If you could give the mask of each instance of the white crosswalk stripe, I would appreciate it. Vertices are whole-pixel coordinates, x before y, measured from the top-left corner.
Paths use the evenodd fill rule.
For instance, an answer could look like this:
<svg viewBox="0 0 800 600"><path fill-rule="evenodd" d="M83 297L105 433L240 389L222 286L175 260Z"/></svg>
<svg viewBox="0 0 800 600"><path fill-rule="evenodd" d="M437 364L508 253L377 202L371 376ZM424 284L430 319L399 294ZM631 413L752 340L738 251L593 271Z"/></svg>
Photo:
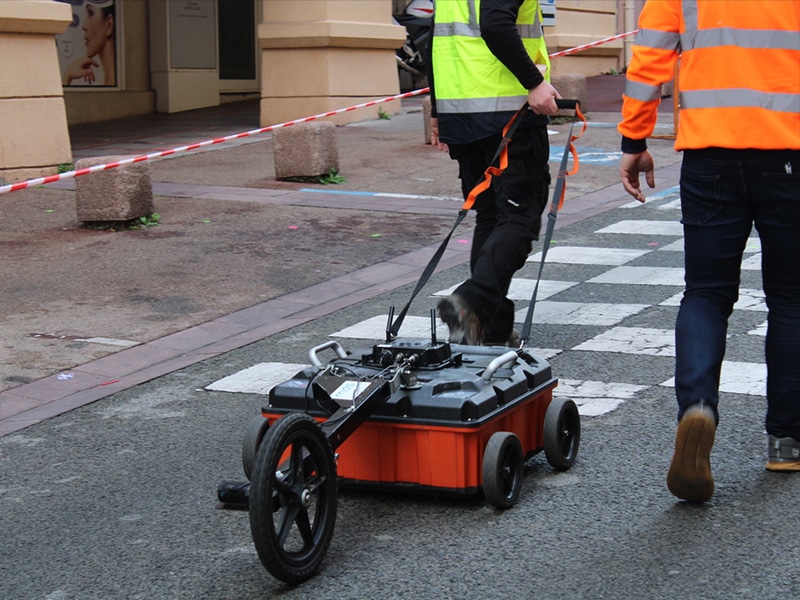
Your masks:
<svg viewBox="0 0 800 600"><path fill-rule="evenodd" d="M589 283L606 283L631 285L653 285L684 286L683 269L678 268L621 266L612 269L596 277L589 279Z"/></svg>
<svg viewBox="0 0 800 600"><path fill-rule="evenodd" d="M673 330L652 329L633 327L614 327L574 347L573 350L578 350L656 356L675 356Z"/></svg>
<svg viewBox="0 0 800 600"><path fill-rule="evenodd" d="M567 379L561 379L554 394L572 399L577 405L582 416L598 416L613 410L626 401L634 398L637 393L647 388L647 386L619 383L607 383L600 381L583 381Z"/></svg>
<svg viewBox="0 0 800 600"><path fill-rule="evenodd" d="M289 379L309 365L286 363L266 362L268 363L260 363L217 381L206 387L207 390L245 393L262 394L266 395L272 387Z"/></svg>
<svg viewBox="0 0 800 600"><path fill-rule="evenodd" d="M557 246L548 251L546 262L551 263L601 265L622 265L649 252L648 250L598 247ZM528 262L540 263L542 253L540 251L528 258Z"/></svg>
<svg viewBox="0 0 800 600"><path fill-rule="evenodd" d="M581 303L575 302L556 302L544 301L535 303L535 318L538 323L549 324L574 325L600 325L609 326L619 323L627 317L636 314L649 306L644 304ZM515 312L515 322L523 322L526 316L527 308Z"/></svg>
<svg viewBox="0 0 800 600"><path fill-rule="evenodd" d="M723 361L720 382L720 392L738 393L763 396L766 384L766 365L755 363L747 363L731 361ZM671 378L660 385L670 387L674 387L674 378Z"/></svg>
<svg viewBox="0 0 800 600"><path fill-rule="evenodd" d="M564 330L563 347L529 348L532 353L548 360L574 353L583 364L603 364L604 357L644 356L669 360L671 370L675 354L674 329L645 326L635 322L640 319L664 320L664 315L652 311L661 310L674 324L674 313L683 295L683 269L670 254L683 251L682 226L680 222L678 188L674 187L650 197L645 205L633 202L621 208L623 218L574 239L562 238L565 243L552 245L547 255L544 279L540 283L533 319L535 326L546 328L555 336ZM672 378L654 380L648 386L630 381L606 381L596 377L605 370L592 368L593 376L583 379L569 378L570 373L556 374L560 379L555 394L573 399L584 417L598 417L614 410L651 389L675 387ZM296 364L261 363L207 386L212 390L264 394L275 384L287 380L305 366ZM720 392L765 396L767 367L752 349L764 341L736 350L758 361L727 360L723 363ZM733 315L750 315L750 320L733 335L742 345L766 334L766 320L758 323L752 321L767 310L762 290L743 285ZM541 251L529 256L526 266L511 283L508 296L516 303L515 319L518 325L524 321L536 282ZM388 318L385 314L371 317L331 333L331 339L360 341L369 344L385 340ZM431 338L431 317L422 315L432 302L405 317L400 335L409 338ZM760 270L761 248L757 236L748 241L742 266L743 274ZM430 294L432 300L452 294L457 284ZM436 322L436 339L446 339L448 331L444 324ZM750 275L749 285L758 285L757 275ZM576 280L575 272L582 272L580 281ZM559 269L568 276L559 279Z"/></svg>
<svg viewBox="0 0 800 600"><path fill-rule="evenodd" d="M679 222L673 221L637 220L624 220L619 222L598 230L597 233L620 234L651 235L682 236L682 226Z"/></svg>

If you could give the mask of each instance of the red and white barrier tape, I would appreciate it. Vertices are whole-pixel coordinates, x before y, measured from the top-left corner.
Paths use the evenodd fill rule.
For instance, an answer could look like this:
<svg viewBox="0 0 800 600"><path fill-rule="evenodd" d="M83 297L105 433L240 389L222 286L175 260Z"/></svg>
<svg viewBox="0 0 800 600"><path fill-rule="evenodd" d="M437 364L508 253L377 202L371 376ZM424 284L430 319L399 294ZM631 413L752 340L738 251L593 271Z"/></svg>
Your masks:
<svg viewBox="0 0 800 600"><path fill-rule="evenodd" d="M44 177L37 178L0 187L0 195L15 191L77 177L101 171L110 170L124 165L162 158L172 155L255 135L296 124L308 122L396 100L423 94L429 92L429 87L392 96L283 123L223 137L204 141L163 151L138 156ZM575 53L593 47L636 33L635 30L548 55L552 58Z"/></svg>
<svg viewBox="0 0 800 600"><path fill-rule="evenodd" d="M581 45L562 51L554 53L549 55L549 58L556 58L562 56L570 55L578 52L604 44L630 35L638 33L638 29L593 42Z"/></svg>

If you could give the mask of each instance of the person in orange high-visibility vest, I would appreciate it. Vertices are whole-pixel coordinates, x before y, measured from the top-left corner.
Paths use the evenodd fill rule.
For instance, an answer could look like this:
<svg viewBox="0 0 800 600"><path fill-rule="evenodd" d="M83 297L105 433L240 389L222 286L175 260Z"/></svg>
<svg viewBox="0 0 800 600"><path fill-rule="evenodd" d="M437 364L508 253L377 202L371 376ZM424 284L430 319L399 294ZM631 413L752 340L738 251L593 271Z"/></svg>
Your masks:
<svg viewBox="0 0 800 600"><path fill-rule="evenodd" d="M666 483L672 494L688 502L705 502L715 491L709 457L719 421L719 387L729 319L738 296L742 256L754 223L761 242L763 287L769 312L766 338L768 471L800 471L800 2L761 0L757 3L726 0L648 0L642 11L627 77L619 132L622 137L621 181L626 192L644 203L639 177L643 172L651 189L655 185L653 160L645 142L654 129L661 85L673 77L675 63L680 59L678 87L680 110L675 149L683 152L680 188L684 244L685 288L675 326L676 351L675 388L678 407L678 425L673 456Z"/></svg>

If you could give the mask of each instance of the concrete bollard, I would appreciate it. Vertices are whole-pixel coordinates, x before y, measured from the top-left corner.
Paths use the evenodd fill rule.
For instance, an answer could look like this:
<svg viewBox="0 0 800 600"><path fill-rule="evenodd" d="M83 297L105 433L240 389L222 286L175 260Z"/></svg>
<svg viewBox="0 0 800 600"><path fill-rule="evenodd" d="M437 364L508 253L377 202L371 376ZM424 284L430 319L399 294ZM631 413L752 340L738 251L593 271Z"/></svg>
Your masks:
<svg viewBox="0 0 800 600"><path fill-rule="evenodd" d="M563 75L553 75L550 82L564 99L579 99L581 111L586 114L590 108L587 104L587 86L585 74L565 74ZM558 116L572 116L575 112L571 110L562 110L555 114Z"/></svg>
<svg viewBox="0 0 800 600"><path fill-rule="evenodd" d="M150 215L154 212L152 184L149 163L136 163L124 165L107 171L100 171L76 178L76 197L77 219L82 222L109 222L126 221ZM125 156L103 156L79 159L75 164L76 170L113 162L129 158Z"/></svg>
<svg viewBox="0 0 800 600"><path fill-rule="evenodd" d="M332 122L322 121L314 121L307 123L302 123L274 130L273 134L275 177L281 179L292 177L314 177L328 174L332 169L338 171L339 167L339 160L334 131L335 127Z"/></svg>

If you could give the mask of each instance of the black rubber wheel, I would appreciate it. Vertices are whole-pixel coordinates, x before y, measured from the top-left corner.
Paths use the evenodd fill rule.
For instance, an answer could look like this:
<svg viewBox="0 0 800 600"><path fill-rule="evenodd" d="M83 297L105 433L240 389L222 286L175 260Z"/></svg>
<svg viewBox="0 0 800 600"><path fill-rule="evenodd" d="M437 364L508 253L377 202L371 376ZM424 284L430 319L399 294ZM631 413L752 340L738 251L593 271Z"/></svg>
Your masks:
<svg viewBox="0 0 800 600"><path fill-rule="evenodd" d="M269 420L259 414L250 421L246 430L242 446L242 465L246 478L250 481L257 451L269 426Z"/></svg>
<svg viewBox="0 0 800 600"><path fill-rule="evenodd" d="M521 488L524 466L524 458L521 444L518 437L514 433L508 432L496 432L490 438L484 451L482 472L483 482L483 490L486 500L496 507L503 509L511 507L516 502Z"/></svg>
<svg viewBox="0 0 800 600"><path fill-rule="evenodd" d="M544 448L546 459L551 466L558 470L568 470L574 463L578 453L580 438L580 417L577 407L573 401L565 398L553 398L547 409L544 424Z"/></svg>
<svg viewBox="0 0 800 600"><path fill-rule="evenodd" d="M252 537L261 562L272 575L285 582L295 584L306 580L312 576L322 563L333 535L337 505L337 480L334 456L330 443L319 425L305 413L292 413L277 420L268 430L257 452L252 475L249 505L249 513Z"/></svg>

